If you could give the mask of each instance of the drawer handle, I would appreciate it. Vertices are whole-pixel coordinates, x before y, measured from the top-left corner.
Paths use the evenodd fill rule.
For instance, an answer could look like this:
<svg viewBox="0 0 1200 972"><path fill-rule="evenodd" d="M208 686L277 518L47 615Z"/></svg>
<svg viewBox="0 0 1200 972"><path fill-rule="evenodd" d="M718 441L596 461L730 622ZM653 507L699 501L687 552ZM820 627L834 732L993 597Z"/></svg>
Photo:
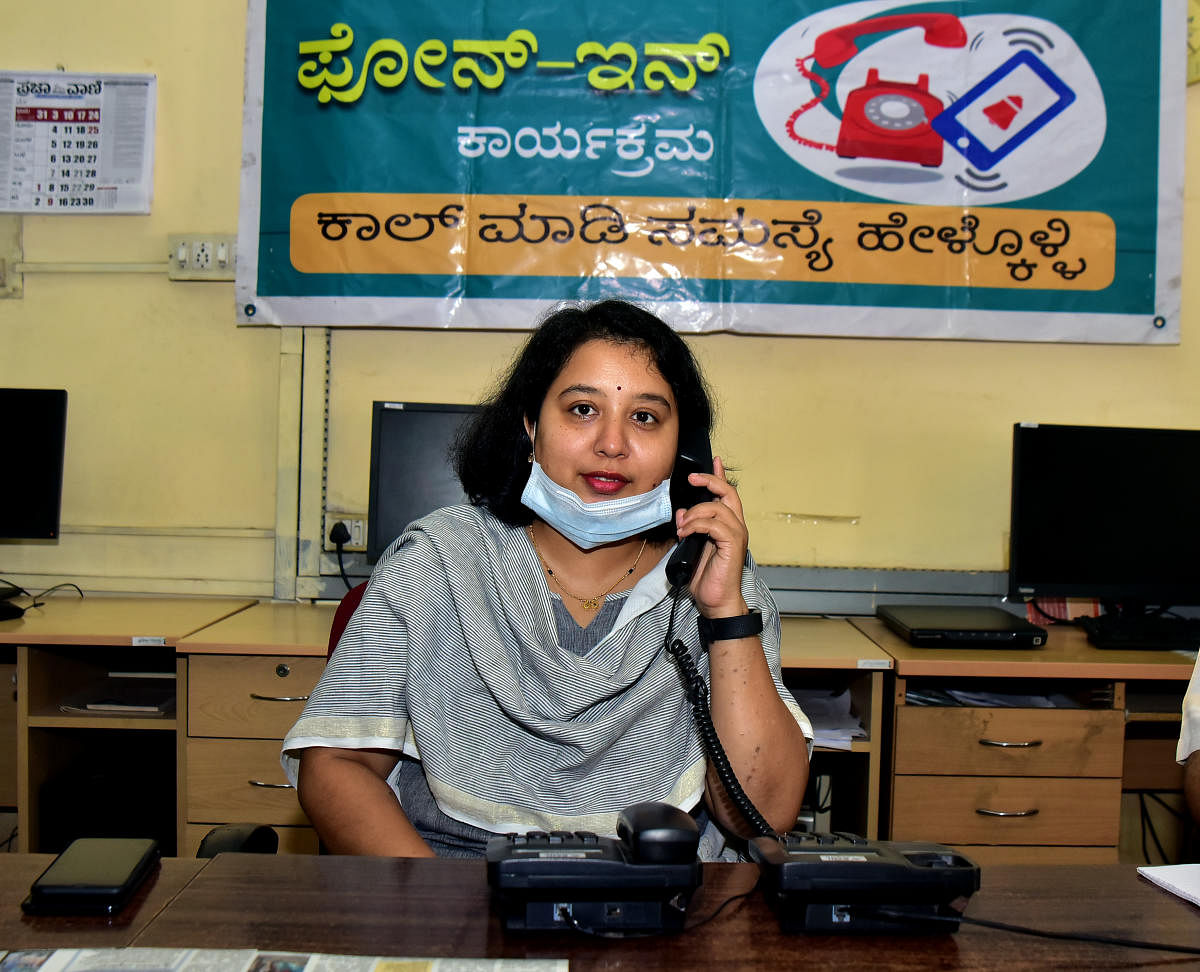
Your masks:
<svg viewBox="0 0 1200 972"><path fill-rule="evenodd" d="M251 692L248 696L255 700L274 702L305 702L309 700L308 695L286 697L268 696Z"/></svg>
<svg viewBox="0 0 1200 972"><path fill-rule="evenodd" d="M257 787L265 788L294 789L294 785L290 783L274 783L255 780L252 779L247 781L249 785Z"/></svg>
<svg viewBox="0 0 1200 972"><path fill-rule="evenodd" d="M980 815L996 817L1031 817L1038 814L1039 810L1035 808L1022 811L1001 811L983 808L978 808L974 811Z"/></svg>
<svg viewBox="0 0 1200 972"><path fill-rule="evenodd" d="M1002 741L989 739L978 739L980 745L1004 748L1032 748L1042 746L1042 740L1037 739L1021 742Z"/></svg>

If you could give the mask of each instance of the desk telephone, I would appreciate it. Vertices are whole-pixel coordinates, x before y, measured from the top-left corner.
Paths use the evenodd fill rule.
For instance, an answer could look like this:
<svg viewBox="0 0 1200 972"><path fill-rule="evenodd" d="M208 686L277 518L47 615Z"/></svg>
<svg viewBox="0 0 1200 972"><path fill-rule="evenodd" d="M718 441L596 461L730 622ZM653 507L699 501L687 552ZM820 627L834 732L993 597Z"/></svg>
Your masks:
<svg viewBox="0 0 1200 972"><path fill-rule="evenodd" d="M980 870L972 861L943 845L924 842L870 841L852 834L791 833L754 838L749 845L750 856L760 865L762 886L784 932L847 933L947 932L957 929L959 913L952 904L980 889Z"/></svg>
<svg viewBox="0 0 1200 972"><path fill-rule="evenodd" d="M701 866L696 853L700 834L694 819L683 810L664 803L641 803L626 809L619 815L616 839L587 832L531 832L492 838L487 847L488 879L495 891L506 928L527 930L575 928L600 932L668 931L682 929L690 896L701 883Z"/></svg>
<svg viewBox="0 0 1200 972"><path fill-rule="evenodd" d="M682 931L690 899L703 880L696 854L699 835L695 821L681 809L662 803L642 803L621 812L617 840L585 832L532 832L493 838L487 848L488 878L506 928L513 930L573 929L602 934ZM782 931L820 934L869 933L942 933L956 931L962 905L980 886L980 867L947 846L926 842L871 841L853 834L789 832L759 836L749 841L749 856L760 866L760 883Z"/></svg>
<svg viewBox="0 0 1200 972"><path fill-rule="evenodd" d="M514 930L577 930L606 935L683 930L689 900L702 881L697 824L689 814L667 803L647 802L631 806L619 814L616 839L588 832L536 831L493 838L487 845L488 881L506 928ZM949 905L979 888L979 867L942 845L875 842L851 835L776 834L743 791L725 755L709 714L707 688L685 644L668 631L666 649L678 663L709 758L730 797L757 834L748 848L763 873L762 880L784 931L859 932L952 931L958 923L938 920L956 914ZM711 448L704 432L680 442L671 495L689 506L712 499L710 492L686 482L690 471L712 472ZM695 534L683 539L665 567L676 600L692 577L708 538Z"/></svg>

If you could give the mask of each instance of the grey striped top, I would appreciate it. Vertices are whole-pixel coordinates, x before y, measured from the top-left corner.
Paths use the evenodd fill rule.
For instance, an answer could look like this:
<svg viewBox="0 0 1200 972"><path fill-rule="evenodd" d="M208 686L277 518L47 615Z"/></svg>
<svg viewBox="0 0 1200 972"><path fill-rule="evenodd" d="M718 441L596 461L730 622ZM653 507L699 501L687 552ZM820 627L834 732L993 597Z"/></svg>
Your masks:
<svg viewBox="0 0 1200 972"><path fill-rule="evenodd" d="M316 689L283 744L282 765L294 783L298 750L311 746L392 749L419 760L440 811L464 823L495 833L539 828L614 833L617 814L625 807L644 800L662 800L690 810L700 801L704 786L705 756L674 661L663 651L671 605L663 560L627 594L610 632L582 656L560 646L551 595L525 530L506 526L480 507L458 506L442 509L411 525L378 563L364 597ZM779 678L779 612L749 558L743 574L743 597L764 614L763 644L779 693L810 739L812 729ZM690 644L700 673L708 678L708 654L698 651L695 604L686 598L678 607L674 634Z"/></svg>

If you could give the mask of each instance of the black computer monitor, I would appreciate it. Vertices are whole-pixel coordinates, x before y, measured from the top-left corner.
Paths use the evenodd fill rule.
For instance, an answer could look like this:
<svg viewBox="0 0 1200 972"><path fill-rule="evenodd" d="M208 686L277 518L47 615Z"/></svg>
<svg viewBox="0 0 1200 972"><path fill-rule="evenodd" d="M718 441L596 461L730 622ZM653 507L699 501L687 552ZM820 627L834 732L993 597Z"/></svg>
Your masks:
<svg viewBox="0 0 1200 972"><path fill-rule="evenodd" d="M0 416L4 417L9 430L4 439L4 460L0 474L0 539L27 540L53 540L59 537L66 432L67 396L66 390L17 388L0 388Z"/></svg>
<svg viewBox="0 0 1200 972"><path fill-rule="evenodd" d="M1040 596L1093 599L1104 603L1106 613L1138 613L1152 607L1200 605L1200 430L1118 427L1018 424L1013 432L1009 596L1029 600Z"/></svg>
<svg viewBox="0 0 1200 972"><path fill-rule="evenodd" d="M373 564L410 522L440 507L467 501L450 461L450 449L464 420L479 408L474 405L375 401L372 410L372 436L366 559Z"/></svg>

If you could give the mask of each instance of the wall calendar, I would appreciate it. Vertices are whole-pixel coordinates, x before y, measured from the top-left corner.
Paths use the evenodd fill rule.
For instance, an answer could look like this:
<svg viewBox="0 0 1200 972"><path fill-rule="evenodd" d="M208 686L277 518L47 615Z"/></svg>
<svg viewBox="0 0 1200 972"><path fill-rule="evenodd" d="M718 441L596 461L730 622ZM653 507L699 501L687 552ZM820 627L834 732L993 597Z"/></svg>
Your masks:
<svg viewBox="0 0 1200 972"><path fill-rule="evenodd" d="M152 197L156 77L151 75L0 72L0 212L27 213L149 213Z"/></svg>

